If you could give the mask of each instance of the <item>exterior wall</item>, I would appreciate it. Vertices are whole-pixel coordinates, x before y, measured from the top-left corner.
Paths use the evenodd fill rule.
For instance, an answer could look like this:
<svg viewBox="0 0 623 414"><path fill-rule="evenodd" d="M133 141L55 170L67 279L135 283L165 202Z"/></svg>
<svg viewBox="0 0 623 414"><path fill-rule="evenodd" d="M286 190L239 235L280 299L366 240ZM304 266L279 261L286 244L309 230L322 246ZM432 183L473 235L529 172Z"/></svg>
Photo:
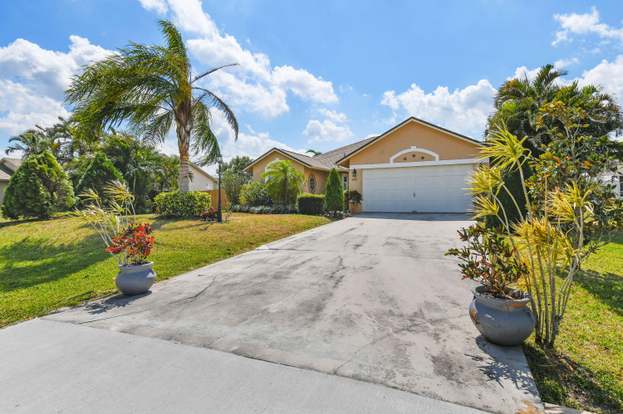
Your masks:
<svg viewBox="0 0 623 414"><path fill-rule="evenodd" d="M314 193L319 194L324 192L328 173L327 171L315 170L310 168L277 152L268 155L256 164L252 166L252 179L255 181L262 181L262 175L268 165L275 160L286 160L291 161L294 167L304 175L304 179L303 192L311 192L309 186L309 179L311 175L314 175L316 182L316 188Z"/></svg>
<svg viewBox="0 0 623 414"><path fill-rule="evenodd" d="M479 150L478 145L453 137L446 133L415 122L410 122L383 138L349 159L349 164L362 164L389 163L392 156L400 151L414 146L434 152L439 155L439 160L460 159L477 158ZM425 156L428 154L416 152L416 156ZM433 160L430 155L424 160ZM413 163L413 159L406 161Z"/></svg>
<svg viewBox="0 0 623 414"><path fill-rule="evenodd" d="M216 183L214 181L197 170L197 167L191 166L192 177L190 185L190 191L206 191L216 189Z"/></svg>
<svg viewBox="0 0 623 414"><path fill-rule="evenodd" d="M8 185L8 181L0 181L0 204L2 204L4 197L4 193Z"/></svg>
<svg viewBox="0 0 623 414"><path fill-rule="evenodd" d="M390 158L400 152L413 146L433 152L439 156L439 160L464 159L478 158L479 154L479 146L475 144L456 138L442 131L414 122L410 122L368 147L345 162L343 166L350 166L360 164L390 163ZM394 163L425 161L434 161L435 157L429 153L416 151L405 152L394 159ZM363 175L367 172L363 169L357 169L355 175L351 167L349 177L349 189L358 191L365 198L364 190L362 187ZM361 212L361 205L355 205L351 203L350 208L353 213Z"/></svg>

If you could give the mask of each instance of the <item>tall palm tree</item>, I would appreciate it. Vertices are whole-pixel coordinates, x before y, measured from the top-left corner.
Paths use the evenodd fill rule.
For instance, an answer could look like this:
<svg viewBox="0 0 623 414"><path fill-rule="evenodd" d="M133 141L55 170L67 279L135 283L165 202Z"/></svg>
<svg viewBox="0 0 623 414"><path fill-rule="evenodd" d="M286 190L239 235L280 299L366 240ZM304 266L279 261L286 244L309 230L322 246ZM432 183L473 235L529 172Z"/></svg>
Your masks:
<svg viewBox="0 0 623 414"><path fill-rule="evenodd" d="M304 152L310 154L311 154L312 157L323 154L319 151L314 149L308 149Z"/></svg>
<svg viewBox="0 0 623 414"><path fill-rule="evenodd" d="M220 66L197 75L193 75L189 58L181 34L171 22L162 19L159 23L165 40L164 46L133 43L109 57L86 68L82 74L74 78L66 94L67 101L75 105L74 118L86 132L91 133L125 123L147 140L163 142L171 128L175 124L180 161L179 182L181 191L188 191L190 182L189 167L190 153L201 157L201 164L213 163L221 156L217 139L211 128L211 116L210 107L220 110L238 139L238 123L233 112L223 100L208 89L198 86L198 81L219 70L233 64Z"/></svg>

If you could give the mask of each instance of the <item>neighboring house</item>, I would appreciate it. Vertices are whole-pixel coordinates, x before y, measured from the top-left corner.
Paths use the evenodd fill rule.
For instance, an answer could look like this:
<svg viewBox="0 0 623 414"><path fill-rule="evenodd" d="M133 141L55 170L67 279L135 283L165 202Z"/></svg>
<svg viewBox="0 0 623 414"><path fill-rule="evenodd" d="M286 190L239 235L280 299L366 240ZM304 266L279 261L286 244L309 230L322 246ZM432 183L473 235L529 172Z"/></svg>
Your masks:
<svg viewBox="0 0 623 414"><path fill-rule="evenodd" d="M362 194L362 204L358 206L351 205L352 211L377 212L465 212L472 210L472 199L467 189L470 176L480 162L479 151L483 144L476 140L414 117L410 117L382 134L313 157L277 148L272 149L255 160L247 169L257 181L268 164L275 159L289 159L305 176L305 192L323 193L328 171L334 166L343 174L348 189L357 191Z"/></svg>
<svg viewBox="0 0 623 414"><path fill-rule="evenodd" d="M602 182L606 183L611 185L616 196L623 199L623 164L619 164L618 169L615 173L611 173L603 174L601 177Z"/></svg>
<svg viewBox="0 0 623 414"><path fill-rule="evenodd" d="M11 158L2 158L0 161L0 205L4 199L4 194L9 182L10 178L15 172L21 164L21 159Z"/></svg>
<svg viewBox="0 0 623 414"><path fill-rule="evenodd" d="M218 180L209 174L196 164L191 163L190 166L191 177L190 190L193 191L207 191L216 190L218 185Z"/></svg>

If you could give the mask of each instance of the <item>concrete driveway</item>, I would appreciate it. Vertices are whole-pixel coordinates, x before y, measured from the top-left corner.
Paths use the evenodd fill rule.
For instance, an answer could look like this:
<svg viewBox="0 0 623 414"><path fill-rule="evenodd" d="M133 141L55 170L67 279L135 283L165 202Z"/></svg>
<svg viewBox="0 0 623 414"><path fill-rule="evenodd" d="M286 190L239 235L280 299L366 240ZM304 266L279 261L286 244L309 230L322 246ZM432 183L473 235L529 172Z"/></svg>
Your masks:
<svg viewBox="0 0 623 414"><path fill-rule="evenodd" d="M156 285L151 294L136 298L114 297L45 317L47 321L63 322L212 349L278 364L375 383L439 400L493 412L513 413L532 405L540 406L534 383L520 348L500 348L487 343L479 337L467 314L471 283L461 280L454 260L443 256L448 247L457 245L456 229L469 224L461 215L365 215L338 221L262 247L242 255L208 266Z"/></svg>

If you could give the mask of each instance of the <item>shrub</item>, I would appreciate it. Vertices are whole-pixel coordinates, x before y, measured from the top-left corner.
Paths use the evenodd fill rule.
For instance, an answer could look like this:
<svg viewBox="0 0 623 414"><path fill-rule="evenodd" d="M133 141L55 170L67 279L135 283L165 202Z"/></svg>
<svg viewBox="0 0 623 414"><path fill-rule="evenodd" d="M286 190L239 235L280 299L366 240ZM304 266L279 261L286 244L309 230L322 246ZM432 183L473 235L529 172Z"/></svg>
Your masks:
<svg viewBox="0 0 623 414"><path fill-rule="evenodd" d="M342 180L337 170L334 168L330 171L326 187L325 196L325 210L332 212L343 211L344 205L344 193Z"/></svg>
<svg viewBox="0 0 623 414"><path fill-rule="evenodd" d="M245 184L241 187L240 196L240 203L245 206L257 206L268 205L273 204L267 190L266 186L264 183L257 181L253 181Z"/></svg>
<svg viewBox="0 0 623 414"><path fill-rule="evenodd" d="M27 157L11 178L5 193L4 202L2 206L2 212L4 216L15 219L21 216L26 217L48 218L52 213L69 209L74 205L75 201L73 189L67 175L50 151L46 151Z"/></svg>
<svg viewBox="0 0 623 414"><path fill-rule="evenodd" d="M185 192L177 191L171 192L164 192L157 195L154 200L155 212L163 216L174 217L200 217L202 213L210 209L211 203L211 198L209 193L196 191Z"/></svg>
<svg viewBox="0 0 623 414"><path fill-rule="evenodd" d="M93 158L89 160L79 177L76 186L76 193L79 195L90 189L94 191L105 200L104 188L111 182L116 181L122 182L124 180L121 172L117 169L109 158L103 152L97 152Z"/></svg>
<svg viewBox="0 0 623 414"><path fill-rule="evenodd" d="M324 202L325 196L321 194L302 193L298 196L297 201L298 212L302 214L319 215L323 213L324 209Z"/></svg>

